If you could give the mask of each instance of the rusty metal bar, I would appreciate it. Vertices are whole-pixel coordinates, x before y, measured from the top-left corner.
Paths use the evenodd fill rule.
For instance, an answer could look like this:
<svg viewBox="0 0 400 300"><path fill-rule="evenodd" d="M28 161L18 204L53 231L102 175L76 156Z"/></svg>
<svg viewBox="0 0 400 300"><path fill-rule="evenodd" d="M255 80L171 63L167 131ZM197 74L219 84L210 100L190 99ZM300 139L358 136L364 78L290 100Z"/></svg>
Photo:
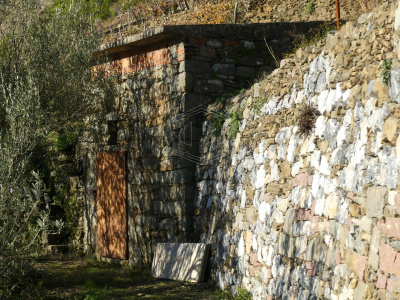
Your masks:
<svg viewBox="0 0 400 300"><path fill-rule="evenodd" d="M340 29L340 7L339 0L335 0L336 2L336 11L337 27L338 32Z"/></svg>

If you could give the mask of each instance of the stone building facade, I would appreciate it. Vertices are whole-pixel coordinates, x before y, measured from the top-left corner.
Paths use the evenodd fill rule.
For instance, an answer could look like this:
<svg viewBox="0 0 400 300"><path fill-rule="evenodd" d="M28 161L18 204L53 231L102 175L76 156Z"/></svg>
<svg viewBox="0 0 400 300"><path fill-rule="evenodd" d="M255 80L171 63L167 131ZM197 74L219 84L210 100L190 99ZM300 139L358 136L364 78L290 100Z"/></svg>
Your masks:
<svg viewBox="0 0 400 300"><path fill-rule="evenodd" d="M126 233L128 261L136 265L150 262L156 242L198 242L200 237L193 231L193 221L195 190L195 172L199 159L201 128L207 105L225 93L234 93L249 86L250 82L259 74L272 71L277 66L273 55L280 57L288 50L295 37L294 33L306 31L316 24L282 24L164 26L102 46L98 54L107 53L111 63L103 66L117 83L118 95L108 106L103 118L98 118L82 137L78 147L78 154L83 166L82 185L84 189L85 208L84 217L84 247L88 250L97 251L98 215L99 179L96 173L96 158L100 152L124 151L126 160L126 211L127 229ZM267 42L271 50L267 49Z"/></svg>

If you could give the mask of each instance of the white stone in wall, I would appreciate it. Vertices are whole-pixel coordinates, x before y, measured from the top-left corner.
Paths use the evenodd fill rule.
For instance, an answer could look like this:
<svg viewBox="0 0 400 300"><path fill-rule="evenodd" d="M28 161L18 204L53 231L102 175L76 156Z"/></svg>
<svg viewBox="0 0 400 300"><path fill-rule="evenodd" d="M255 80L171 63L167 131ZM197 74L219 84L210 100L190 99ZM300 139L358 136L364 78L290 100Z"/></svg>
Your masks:
<svg viewBox="0 0 400 300"><path fill-rule="evenodd" d="M303 168L304 164L304 161L302 157L300 160L292 165L291 175L294 177L300 173L300 169Z"/></svg>
<svg viewBox="0 0 400 300"><path fill-rule="evenodd" d="M281 142L278 146L278 147L277 151L278 149L277 159L281 159L285 160L286 158L286 154L287 152L286 150L287 146L286 148L286 144L285 142Z"/></svg>
<svg viewBox="0 0 400 300"><path fill-rule="evenodd" d="M264 201L259 205L259 219L261 222L265 222L267 215L268 217L271 213L271 208L270 204Z"/></svg>
<svg viewBox="0 0 400 300"><path fill-rule="evenodd" d="M345 286L343 286L343 288L342 292L339 296L339 300L350 300L354 299L353 295L354 293L354 289L350 289L349 287Z"/></svg>
<svg viewBox="0 0 400 300"><path fill-rule="evenodd" d="M339 130L340 126L339 122L337 120L333 119L329 119L326 124L324 130L321 135L323 137L325 137L325 139L334 140L336 139L337 131Z"/></svg>
<svg viewBox="0 0 400 300"><path fill-rule="evenodd" d="M305 221L303 224L302 230L301 230L300 234L305 236L311 236L311 222L309 221Z"/></svg>
<svg viewBox="0 0 400 300"><path fill-rule="evenodd" d="M396 157L394 153L393 148L389 147L385 147L383 150L378 153L378 156L381 162L382 169L381 170L381 180L382 184L392 189L396 189L398 180L399 174L398 168L397 166Z"/></svg>
<svg viewBox="0 0 400 300"><path fill-rule="evenodd" d="M400 135L399 135L396 140L396 148L395 146L396 160L399 167L400 165Z"/></svg>
<svg viewBox="0 0 400 300"><path fill-rule="evenodd" d="M308 98L306 102L306 104L314 107L318 109L318 99L319 95L315 95L311 98Z"/></svg>
<svg viewBox="0 0 400 300"><path fill-rule="evenodd" d="M364 114L366 117L370 117L375 110L375 105L374 103L375 99L374 97L370 97L366 103L365 101L364 110ZM372 125L373 123L371 122L370 124Z"/></svg>
<svg viewBox="0 0 400 300"><path fill-rule="evenodd" d="M326 73L327 72L321 72L318 76L316 84L314 91L316 92L320 92L326 89L327 88Z"/></svg>
<svg viewBox="0 0 400 300"><path fill-rule="evenodd" d="M293 188L289 197L290 201L295 205L300 203L300 198L302 190L303 189L299 186L297 186Z"/></svg>
<svg viewBox="0 0 400 300"><path fill-rule="evenodd" d="M290 198L282 198L276 197L276 208L275 208L277 211L286 212L288 208L290 200L288 199Z"/></svg>
<svg viewBox="0 0 400 300"><path fill-rule="evenodd" d="M264 187L265 183L265 177L266 173L263 165L261 165L258 170L256 175L256 179L255 186L256 188L260 188Z"/></svg>
<svg viewBox="0 0 400 300"><path fill-rule="evenodd" d="M248 150L247 146L246 146L238 152L238 160L240 161L244 159Z"/></svg>
<svg viewBox="0 0 400 300"><path fill-rule="evenodd" d="M250 281L248 277L244 276L242 280L242 285L245 289L250 290L251 288Z"/></svg>
<svg viewBox="0 0 400 300"><path fill-rule="evenodd" d="M248 175L253 188L257 188L254 186L256 185L257 177L257 171L255 167L252 172L249 174ZM245 177L244 175L243 177Z"/></svg>
<svg viewBox="0 0 400 300"><path fill-rule="evenodd" d="M340 104L340 99L338 99L336 95L337 95L337 91L334 89L330 89L326 101L326 111L329 112L330 112Z"/></svg>
<svg viewBox="0 0 400 300"><path fill-rule="evenodd" d="M388 113L388 103L384 103L382 107L382 108L375 110L374 111L372 114L372 124L375 125L370 127L372 127L374 132L381 131L382 131L384 126L384 122L386 118L389 114Z"/></svg>
<svg viewBox="0 0 400 300"><path fill-rule="evenodd" d="M247 124L247 120L248 120L246 117L245 120L244 118L242 122L241 120L239 131L242 132L246 129Z"/></svg>
<svg viewBox="0 0 400 300"><path fill-rule="evenodd" d="M243 257L245 252L244 245L244 241L243 234L242 234L239 240L238 247L237 249L238 253L237 252L238 257Z"/></svg>
<svg viewBox="0 0 400 300"><path fill-rule="evenodd" d="M327 100L329 92L329 90L323 90L317 97L317 99L310 100L314 103L313 104L318 104L318 110L322 115L327 109Z"/></svg>
<svg viewBox="0 0 400 300"><path fill-rule="evenodd" d="M350 133L350 128L347 126L343 126L345 125L341 126L337 133L336 137L336 141L337 147L340 147L343 143L345 141L349 139Z"/></svg>
<svg viewBox="0 0 400 300"><path fill-rule="evenodd" d="M273 258L271 272L273 277L277 277L278 275L279 269L281 264L280 263L280 256L278 255Z"/></svg>
<svg viewBox="0 0 400 300"><path fill-rule="evenodd" d="M253 153L254 160L255 164L259 165L264 163L265 162L264 157L264 151L260 152L259 150L258 153L256 148Z"/></svg>
<svg viewBox="0 0 400 300"><path fill-rule="evenodd" d="M302 103L305 96L304 91L305 90L299 90L297 93L295 100L295 104L300 104Z"/></svg>
<svg viewBox="0 0 400 300"><path fill-rule="evenodd" d="M290 139L289 144L287 150L287 161L292 162L294 162L296 157L296 148L298 143L298 139L293 135Z"/></svg>
<svg viewBox="0 0 400 300"><path fill-rule="evenodd" d="M206 180L202 180L199 185L200 193L201 193L201 197L203 197L207 195L208 195L208 182Z"/></svg>
<svg viewBox="0 0 400 300"><path fill-rule="evenodd" d="M318 192L319 188L322 184L323 187L324 180L324 176L320 175L320 173L316 171L313 177L313 181L311 187L311 192L314 197L317 197Z"/></svg>
<svg viewBox="0 0 400 300"><path fill-rule="evenodd" d="M299 203L301 208L309 207L308 206L308 199L310 195L312 196L310 190L310 188L304 188L302 189L301 190L300 199L300 203ZM312 202L312 199L311 200Z"/></svg>
<svg viewBox="0 0 400 300"><path fill-rule="evenodd" d="M389 205L395 205L395 198L397 194L397 192L395 191L389 191L388 194L388 201Z"/></svg>
<svg viewBox="0 0 400 300"><path fill-rule="evenodd" d="M330 219L334 219L336 217L339 206L339 199L337 194L336 193L332 193L328 195L325 202L324 215L330 218Z"/></svg>
<svg viewBox="0 0 400 300"><path fill-rule="evenodd" d="M275 139L275 143L277 143L277 144L283 141L287 141L290 137L292 132L292 127L284 127L277 133Z"/></svg>
<svg viewBox="0 0 400 300"><path fill-rule="evenodd" d="M254 167L254 159L252 157L248 156L244 159L244 168L248 170L248 171L252 171Z"/></svg>
<svg viewBox="0 0 400 300"><path fill-rule="evenodd" d="M314 201L316 201L315 208L315 214L318 215L322 216L324 213L325 200L325 196L322 189L319 189L316 196L315 195Z"/></svg>
<svg viewBox="0 0 400 300"><path fill-rule="evenodd" d="M271 169L270 178L270 182L279 181L280 177L279 176L279 168L275 161L272 161L271 159L270 164Z"/></svg>
<svg viewBox="0 0 400 300"><path fill-rule="evenodd" d="M326 117L322 116L322 115L318 117L315 123L315 135L321 138L325 130L326 118Z"/></svg>
<svg viewBox="0 0 400 300"><path fill-rule="evenodd" d="M276 107L277 101L277 97L275 96L264 104L262 108L261 106L260 112L260 116L264 114L271 115L271 114L275 114L277 111Z"/></svg>
<svg viewBox="0 0 400 300"><path fill-rule="evenodd" d="M324 183L323 189L325 194L328 195L336 191L338 186L336 178L325 178Z"/></svg>
<svg viewBox="0 0 400 300"><path fill-rule="evenodd" d="M349 165L353 166L353 167L361 163L361 162L365 157L365 147L361 141L359 140L357 140L354 146L353 151L355 151L351 154L350 158Z"/></svg>
<svg viewBox="0 0 400 300"><path fill-rule="evenodd" d="M349 204L347 197L344 197L344 199L342 199L343 203L341 203L339 212L337 218L337 219L339 222L344 224L347 223L348 212Z"/></svg>
<svg viewBox="0 0 400 300"><path fill-rule="evenodd" d="M277 224L283 224L284 222L284 217L282 212L280 211L274 210L271 217L272 221L273 222Z"/></svg>
<svg viewBox="0 0 400 300"><path fill-rule="evenodd" d="M326 156L324 155L322 155L319 170L319 172L324 175L329 176L330 176L331 170L331 166Z"/></svg>
<svg viewBox="0 0 400 300"><path fill-rule="evenodd" d="M257 210L259 207L259 206L263 200L263 196L264 194L265 193L261 192L259 189L255 191L253 201L253 205Z"/></svg>
<svg viewBox="0 0 400 300"><path fill-rule="evenodd" d="M372 126L369 125L369 121L366 119L362 119L360 123L360 127L358 131L358 135L356 135L356 141L360 143L362 144L360 145L366 145L368 140L368 128Z"/></svg>
<svg viewBox="0 0 400 300"><path fill-rule="evenodd" d="M340 101L342 101L343 96L343 92L341 88L341 84L340 82L336 84L336 95L335 95L337 100Z"/></svg>
<svg viewBox="0 0 400 300"><path fill-rule="evenodd" d="M232 161L231 165L235 167L236 167L238 163L238 159L237 154L233 154L232 157Z"/></svg>
<svg viewBox="0 0 400 300"><path fill-rule="evenodd" d="M268 149L265 151L264 152L263 156L265 161L270 160L276 160L277 158L276 149L276 145L270 145Z"/></svg>
<svg viewBox="0 0 400 300"><path fill-rule="evenodd" d="M400 69L396 69L391 71L390 76L389 94L392 100L393 101L399 103L400 89Z"/></svg>
<svg viewBox="0 0 400 300"><path fill-rule="evenodd" d="M347 89L347 91L346 89L344 93L343 91L342 100L345 104L349 98L351 94L351 90L349 89Z"/></svg>
<svg viewBox="0 0 400 300"><path fill-rule="evenodd" d="M352 116L353 114L351 109L348 109L346 112L346 113L343 119L343 126L348 127L352 126L351 125Z"/></svg>
<svg viewBox="0 0 400 300"><path fill-rule="evenodd" d="M266 259L266 265L268 266L272 266L273 260L274 255L275 257L275 248L273 246L269 246L268 249L268 255Z"/></svg>
<svg viewBox="0 0 400 300"><path fill-rule="evenodd" d="M371 140L371 148L370 148L372 152L376 155L378 155L379 150L382 148L382 143L383 133L384 132L380 131L376 133L376 137Z"/></svg>
<svg viewBox="0 0 400 300"><path fill-rule="evenodd" d="M246 192L244 189L241 196L241 202L240 206L241 208L245 208L246 206L246 201L247 197L246 196Z"/></svg>
<svg viewBox="0 0 400 300"><path fill-rule="evenodd" d="M354 108L354 121L356 122L360 120L364 115L364 107L361 102L357 102Z"/></svg>
<svg viewBox="0 0 400 300"><path fill-rule="evenodd" d="M252 244L252 248L255 250L259 249L258 248L257 235L255 234L253 234Z"/></svg>

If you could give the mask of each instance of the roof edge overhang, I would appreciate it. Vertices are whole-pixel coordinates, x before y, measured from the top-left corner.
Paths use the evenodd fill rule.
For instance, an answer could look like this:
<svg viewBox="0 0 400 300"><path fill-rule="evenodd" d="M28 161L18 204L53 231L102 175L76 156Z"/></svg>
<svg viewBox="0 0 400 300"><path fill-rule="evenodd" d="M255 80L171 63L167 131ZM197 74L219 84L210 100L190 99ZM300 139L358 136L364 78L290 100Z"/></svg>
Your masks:
<svg viewBox="0 0 400 300"><path fill-rule="evenodd" d="M269 23L234 24L217 24L195 25L166 25L145 31L145 32L130 36L111 42L102 44L94 54L95 57L106 53L110 55L123 52L172 38L182 36L205 36L218 38L222 36L234 38L261 38L272 36L280 36L289 30L301 31L308 28L325 23L321 21L313 21L311 22L291 22Z"/></svg>

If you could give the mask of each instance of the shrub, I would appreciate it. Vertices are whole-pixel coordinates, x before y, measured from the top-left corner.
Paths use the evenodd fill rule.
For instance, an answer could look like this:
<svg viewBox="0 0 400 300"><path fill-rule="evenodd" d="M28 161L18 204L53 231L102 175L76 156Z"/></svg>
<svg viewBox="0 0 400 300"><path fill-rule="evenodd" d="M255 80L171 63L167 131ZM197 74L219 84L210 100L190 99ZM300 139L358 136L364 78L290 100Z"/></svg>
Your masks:
<svg viewBox="0 0 400 300"><path fill-rule="evenodd" d="M314 128L316 119L320 114L318 110L310 105L305 105L301 111L299 116L298 121L299 132L306 135L310 133L310 131Z"/></svg>
<svg viewBox="0 0 400 300"><path fill-rule="evenodd" d="M50 197L45 195L45 185L38 171L49 159L45 152L38 156L38 147L44 151L49 148L50 137L55 135L60 128L76 127L85 118L98 111L106 96L112 95L112 89L108 80L100 75L92 77L93 53L98 46L99 34L90 30L89 19L81 5L77 3L64 10L54 10L51 14L40 13L40 1L10 0L0 2L0 110L1 114L0 147L0 299L6 298L15 291L25 287L32 267L37 257L42 253L40 234L52 225L57 229L64 223L50 221ZM60 147L72 139L68 137L59 139Z"/></svg>

